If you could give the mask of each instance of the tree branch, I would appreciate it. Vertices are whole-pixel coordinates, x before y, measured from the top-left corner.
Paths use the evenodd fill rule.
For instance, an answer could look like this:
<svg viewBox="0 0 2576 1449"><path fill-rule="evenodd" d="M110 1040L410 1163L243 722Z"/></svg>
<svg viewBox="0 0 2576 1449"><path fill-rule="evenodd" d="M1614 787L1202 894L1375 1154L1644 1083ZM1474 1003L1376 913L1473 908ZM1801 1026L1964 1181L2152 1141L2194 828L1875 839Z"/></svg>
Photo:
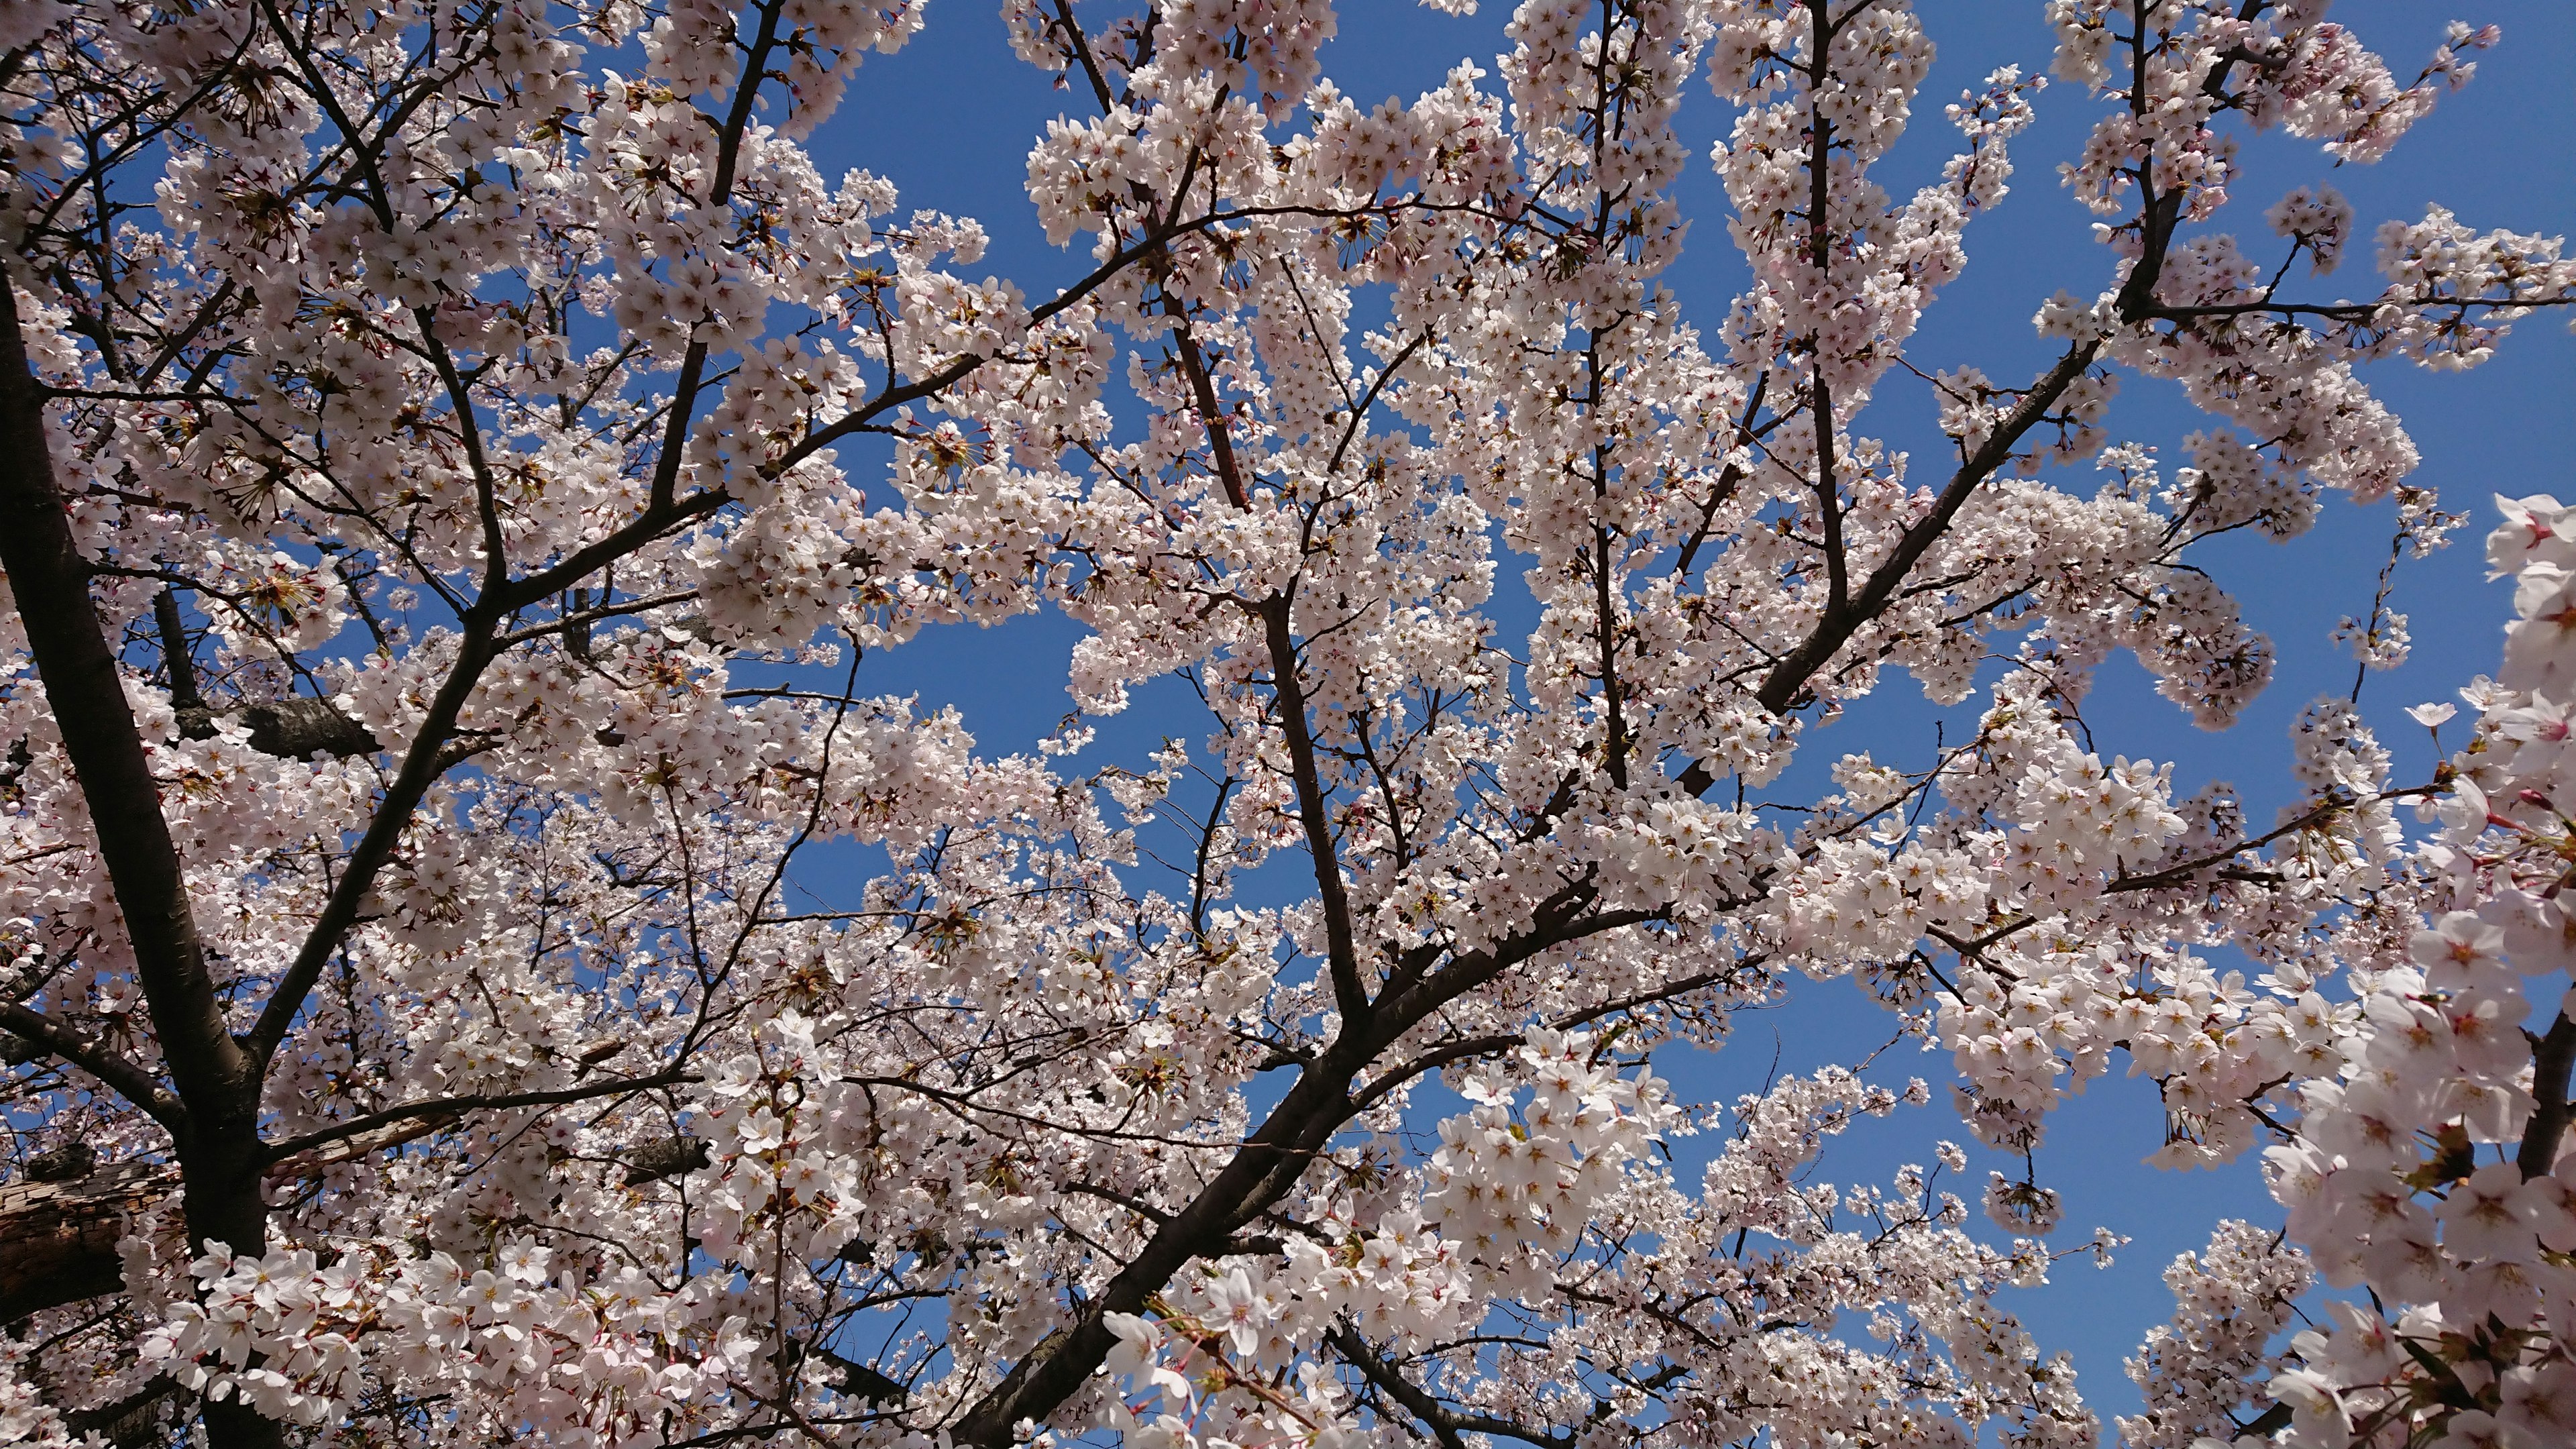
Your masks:
<svg viewBox="0 0 2576 1449"><path fill-rule="evenodd" d="M16 1002L0 1002L0 1026L96 1077L167 1128L177 1131L187 1115L180 1101L151 1072L82 1036L68 1025Z"/></svg>
<svg viewBox="0 0 2576 1449"><path fill-rule="evenodd" d="M262 1154L267 1161L276 1162L396 1123L461 1116L467 1112L565 1104L700 1080L697 1075L676 1067L642 1077L605 1081L570 1088L514 1093L457 1096L413 1103L365 1114L267 1146Z"/></svg>
<svg viewBox="0 0 2576 1449"><path fill-rule="evenodd" d="M1289 598L1284 594L1267 601L1259 610L1265 623L1274 690L1287 743L1298 804L1326 926L1328 966L1337 1004L1346 1020L1357 1021L1370 1006L1360 975L1349 901L1341 876L1336 845L1326 816L1318 763L1298 674Z"/></svg>
<svg viewBox="0 0 2576 1449"><path fill-rule="evenodd" d="M1227 1242L1234 1228L1274 1204L1359 1108L1347 1090L1359 1071L1402 1035L1449 1001L1538 953L1568 941L1654 918L1651 913L1623 911L1582 914L1589 886L1571 885L1542 904L1529 929L1424 977L1392 1001L1382 998L1365 1017L1344 1026L1196 1197L1162 1224L1127 1266L1081 1307L1073 1321L1047 1336L970 1405L951 1430L956 1444L1003 1449L1017 1442L1014 1425L1048 1416L1088 1381L1114 1345L1106 1314L1139 1312L1192 1257L1203 1255Z"/></svg>
<svg viewBox="0 0 2576 1449"><path fill-rule="evenodd" d="M1575 1436L1568 1430L1543 1431L1493 1416L1463 1413L1452 1409L1405 1378L1348 1325L1337 1323L1327 1331L1326 1339L1341 1356L1387 1396L1430 1428L1445 1449L1465 1449L1464 1433L1501 1435L1546 1449L1568 1449Z"/></svg>
<svg viewBox="0 0 2576 1449"><path fill-rule="evenodd" d="M2518 1151L2517 1164L2526 1180L2549 1174L2555 1166L2559 1145L2571 1118L2569 1095L2571 1067L2576 1067L2576 1021L2561 1011L2545 1035L2531 1037L2534 1050L2534 1109Z"/></svg>
<svg viewBox="0 0 2576 1449"><path fill-rule="evenodd" d="M1956 472L1935 500L1932 510L1904 531L1893 550L1842 608L1827 604L1807 637L1770 669L1756 692L1756 699L1773 715L1786 714L1810 679L1861 626L1882 611L1915 563L1946 530L1973 493L2010 457L2014 444L2033 427L2098 354L2101 342L2091 338L2070 348L2032 387Z"/></svg>
<svg viewBox="0 0 2576 1449"><path fill-rule="evenodd" d="M92 829L123 921L163 1058L192 1127L182 1144L202 1133L234 1135L221 1156L238 1156L243 1167L254 1138L258 1075L231 1035L196 926L181 865L118 665L90 593L88 568L78 552L53 474L39 387L29 365L13 287L0 278L0 558L54 719L91 817ZM202 1221L191 1196L192 1233ZM234 1246L256 1250L246 1238Z"/></svg>

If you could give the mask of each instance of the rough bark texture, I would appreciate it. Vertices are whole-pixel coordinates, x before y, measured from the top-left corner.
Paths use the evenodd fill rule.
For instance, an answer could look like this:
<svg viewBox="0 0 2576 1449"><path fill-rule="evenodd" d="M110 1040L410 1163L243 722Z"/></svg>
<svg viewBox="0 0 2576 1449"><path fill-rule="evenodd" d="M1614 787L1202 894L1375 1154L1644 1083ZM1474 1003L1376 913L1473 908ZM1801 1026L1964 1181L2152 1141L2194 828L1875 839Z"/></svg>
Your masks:
<svg viewBox="0 0 2576 1449"><path fill-rule="evenodd" d="M318 752L341 758L376 753L382 746L364 726L342 714L327 700L301 697L243 706L236 713L249 725L251 747L271 755L303 760ZM181 734L191 738L211 738L226 715L201 706L177 711Z"/></svg>
<svg viewBox="0 0 2576 1449"><path fill-rule="evenodd" d="M260 1253L266 1247L266 1210L259 1188L258 1073L234 1039L208 969L178 855L116 660L90 592L90 566L80 553L53 472L43 413L45 392L31 370L12 287L0 278L0 560L53 717L91 814L97 847L122 915L168 1076L183 1110L171 1124L184 1183L186 1223L192 1246L220 1240L239 1252ZM205 1405L205 1426L216 1449L281 1444L278 1426L234 1402Z"/></svg>
<svg viewBox="0 0 2576 1449"><path fill-rule="evenodd" d="M101 1169L74 1180L45 1183L14 1183L0 1188L0 1325L40 1310L121 1290L121 1276L117 1245L131 1222L177 1186L177 1169L161 1164L127 1163Z"/></svg>

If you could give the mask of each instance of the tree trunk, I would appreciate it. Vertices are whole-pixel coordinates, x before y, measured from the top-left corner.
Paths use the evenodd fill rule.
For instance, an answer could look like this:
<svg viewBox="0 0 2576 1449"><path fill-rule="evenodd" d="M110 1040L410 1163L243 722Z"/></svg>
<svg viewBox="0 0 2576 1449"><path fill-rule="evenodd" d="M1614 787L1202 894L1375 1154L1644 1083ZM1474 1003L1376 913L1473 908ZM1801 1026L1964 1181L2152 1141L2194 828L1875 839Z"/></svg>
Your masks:
<svg viewBox="0 0 2576 1449"><path fill-rule="evenodd" d="M260 1254L266 1247L266 1208L259 1188L258 1075L233 1036L207 966L177 852L114 654L91 596L89 564L80 556L54 476L43 412L46 397L29 364L13 286L0 277L0 560L52 714L92 818L96 840L132 947L137 975L183 1116L172 1127L186 1193L184 1211L192 1247L220 1241L237 1253ZM261 1449L283 1443L277 1425L232 1400L205 1405L205 1424L214 1449Z"/></svg>
<svg viewBox="0 0 2576 1449"><path fill-rule="evenodd" d="M162 1164L124 1163L97 1170L75 1181L12 1184L0 1188L0 1325L44 1309L120 1291L122 1282L117 1245L132 1223L178 1184L177 1170Z"/></svg>

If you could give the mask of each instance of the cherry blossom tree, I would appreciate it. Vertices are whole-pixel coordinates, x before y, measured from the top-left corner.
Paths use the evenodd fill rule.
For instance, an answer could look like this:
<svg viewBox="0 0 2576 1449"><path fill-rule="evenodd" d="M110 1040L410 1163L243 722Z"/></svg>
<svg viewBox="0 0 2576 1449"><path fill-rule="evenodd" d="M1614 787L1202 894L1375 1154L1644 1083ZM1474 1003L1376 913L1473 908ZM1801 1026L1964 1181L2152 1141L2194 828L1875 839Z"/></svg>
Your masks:
<svg viewBox="0 0 2576 1449"><path fill-rule="evenodd" d="M920 30L920 0L16 0L0 9L0 531L8 1180L0 1185L0 1437L43 1443L1140 1445L2083 1445L2107 1432L2006 1300L2089 1250L2035 1173L1951 1192L1968 1138L2027 1160L2062 1098L2118 1066L2156 1083L2174 1167L2262 1156L2282 1219L2224 1223L2168 1273L2178 1309L2140 1348L2126 1442L2536 1446L2576 1438L2576 1240L2568 1014L2576 509L2519 498L2488 545L2519 614L2450 763L2407 781L2350 702L2312 707L2280 818L2091 747L2072 716L2098 666L2126 651L2200 724L2229 722L2273 669L2201 546L2231 532L2298 535L2334 494L2394 511L2401 554L2454 530L2366 366L2474 367L2530 311L2576 300L2560 244L2424 212L2375 233L2379 281L2338 293L2354 208L2315 184L2226 229L2240 137L2274 130L2344 164L2381 157L2497 37L2462 25L2409 74L2305 0L2048 0L2055 76L2100 116L2060 179L2099 219L2098 288L2028 300L2054 361L2027 378L1907 347L2011 177L2039 74L1923 98L1933 40L1903 0L1525 0L1498 65L1369 111L1321 77L1327 0L1007 1L1010 44L1068 106L1027 155L1027 197L1077 280L1041 291L977 273L987 235L809 151L862 62ZM1032 755L981 749L956 716L865 693L861 659L1041 609L1078 622L1072 691L1089 720L1175 678L1198 707L1151 757L1107 764L1078 720ZM1679 1099L1654 1055L1721 1044L1732 1012L1836 976L1863 980L1899 1032L1952 1053L1944 1092L1851 1062L1721 1104ZM1683 316L1678 103L1704 83L1734 115L1714 162L1751 282L1723 316ZM1790 769L1805 732L1863 704L1888 671L1980 723L1926 758ZM2209 418L2175 469L2122 437L2114 394L2137 376L2174 382ZM1919 1123L1922 1162L1874 1183L1821 1175L1831 1138L1891 1113ZM1937 173L1887 175L1921 103L1958 134ZM2404 656L2404 621L2382 610L2349 641L2379 665ZM1506 637L1496 599L1525 586L1537 624ZM1886 438L1936 413L1944 454Z"/></svg>

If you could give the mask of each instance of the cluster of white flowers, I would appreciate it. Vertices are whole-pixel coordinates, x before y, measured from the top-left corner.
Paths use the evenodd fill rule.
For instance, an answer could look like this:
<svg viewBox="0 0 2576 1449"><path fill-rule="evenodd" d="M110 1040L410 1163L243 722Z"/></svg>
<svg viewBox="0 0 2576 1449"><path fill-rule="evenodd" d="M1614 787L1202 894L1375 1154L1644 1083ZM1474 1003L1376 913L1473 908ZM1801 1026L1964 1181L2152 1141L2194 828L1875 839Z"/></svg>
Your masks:
<svg viewBox="0 0 2576 1449"><path fill-rule="evenodd" d="M2268 1412L2268 1380L2282 1370L2278 1337L2298 1314L2297 1302L2315 1279L2304 1256L2275 1233L2235 1219L2216 1226L2204 1254L2184 1252L2168 1268L2163 1278L2177 1300L2173 1321L2150 1330L2140 1354L2126 1366L2146 1398L2142 1413L2118 1419L2123 1444L2140 1449L2192 1449L2206 1438L2233 1440L2242 1426L2234 1410L2251 1395Z"/></svg>
<svg viewBox="0 0 2576 1449"><path fill-rule="evenodd" d="M2436 917L2408 938L2404 956L2355 975L2358 1002L2335 1014L2331 1058L2300 1087L2298 1138L2268 1152L2290 1227L2334 1287L2367 1286L2386 1314L2338 1303L2334 1319L2297 1339L2298 1366L2276 1375L2274 1394L2297 1410L2291 1440L2303 1444L2406 1442L2433 1433L2462 1444L2548 1444L2576 1431L2576 1365L2567 1360L2576 1287L2565 1256L2576 1249L2576 1145L2564 1136L2569 1052L2576 1038L2561 1005L2554 1023L2538 1023L2571 960L2569 923L2554 891L2566 836L2554 738L2566 728L2547 696L2576 649L2551 607L2575 555L2556 535L2576 517L2546 496L2498 501L2507 519L2488 539L2489 558L2519 581L2501 679L2463 692L2479 715L2470 744L2450 760L2440 839L2422 850L2423 896ZM2415 711L2436 724L2454 713L2446 706Z"/></svg>
<svg viewBox="0 0 2576 1449"><path fill-rule="evenodd" d="M1585 1034L1542 1032L1520 1051L1517 1071L1490 1067L1463 1080L1459 1089L1476 1107L1439 1123L1440 1146L1424 1169L1423 1211L1440 1223L1442 1235L1467 1247L1491 1284L1528 1294L1543 1286L1546 1259L1572 1251L1600 1205L1618 1187L1622 1163L1647 1151L1652 1137L1672 1120L1667 1089L1652 1077L1626 1078L1590 1059L1593 1044ZM1525 1105L1516 1104L1515 1077L1525 1079L1531 1094Z"/></svg>

